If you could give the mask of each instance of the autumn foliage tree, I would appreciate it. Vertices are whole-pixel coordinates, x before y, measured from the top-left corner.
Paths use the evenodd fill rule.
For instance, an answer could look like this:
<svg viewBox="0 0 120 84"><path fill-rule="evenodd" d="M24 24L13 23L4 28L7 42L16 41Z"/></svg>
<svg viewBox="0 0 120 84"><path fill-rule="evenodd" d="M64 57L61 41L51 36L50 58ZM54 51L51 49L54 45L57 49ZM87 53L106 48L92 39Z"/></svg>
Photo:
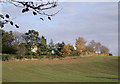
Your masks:
<svg viewBox="0 0 120 84"><path fill-rule="evenodd" d="M105 46L102 45L101 48L101 53L109 53L109 49Z"/></svg>
<svg viewBox="0 0 120 84"><path fill-rule="evenodd" d="M89 52L94 52L94 47L91 45L87 45L86 47L86 51Z"/></svg>
<svg viewBox="0 0 120 84"><path fill-rule="evenodd" d="M74 49L74 46L70 44L70 43L66 45L64 42L55 44L54 43L52 39L51 41L47 46L47 40L44 36L40 37L39 36L39 32L34 30L30 30L23 35L23 34L21 35L24 39L25 40L20 42L20 40L19 36L15 36L12 31L8 32L4 31L5 30L0 30L1 34L1 36L0 40L2 40L2 53L9 54L16 54L16 57L14 57L18 59L25 58L39 58L41 55L41 57L46 56L46 57L52 55L51 52L53 49L55 53L54 56L55 57L60 57L73 56L84 55L89 56L87 55L92 56L109 56L109 49L105 46L99 42L95 42L93 39L87 46L86 43L86 42L84 38L82 37L78 37L80 38L76 39L76 49ZM37 46L37 51L35 52L34 53L33 49L36 49Z"/></svg>
<svg viewBox="0 0 120 84"><path fill-rule="evenodd" d="M108 54L109 53L109 49L107 47L100 43L100 42L96 42L93 40L88 45L86 45L86 50L87 52L91 52L93 55L96 55L98 53L98 55L100 55L100 53L103 55L103 54ZM95 54L96 53L96 54Z"/></svg>
<svg viewBox="0 0 120 84"><path fill-rule="evenodd" d="M61 51L63 55L63 56L67 56L71 54L71 47L70 42L69 44L63 47Z"/></svg>
<svg viewBox="0 0 120 84"><path fill-rule="evenodd" d="M74 46L72 45L70 45L70 49L71 51L75 51Z"/></svg>
<svg viewBox="0 0 120 84"><path fill-rule="evenodd" d="M90 42L86 47L86 51L91 52L95 52L96 44L97 43L93 40L91 41Z"/></svg>
<svg viewBox="0 0 120 84"><path fill-rule="evenodd" d="M76 39L76 49L78 54L83 54L81 53L85 50L85 46L86 42L84 38L82 37L78 37L80 38Z"/></svg>

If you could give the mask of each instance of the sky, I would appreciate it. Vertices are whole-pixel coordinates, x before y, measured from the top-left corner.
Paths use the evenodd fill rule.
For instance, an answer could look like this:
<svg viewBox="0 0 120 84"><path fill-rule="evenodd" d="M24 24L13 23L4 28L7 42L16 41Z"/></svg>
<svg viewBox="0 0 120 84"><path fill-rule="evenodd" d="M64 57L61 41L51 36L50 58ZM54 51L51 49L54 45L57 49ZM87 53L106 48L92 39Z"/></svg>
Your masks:
<svg viewBox="0 0 120 84"><path fill-rule="evenodd" d="M30 12L22 14L21 11L23 9L21 9L9 4L6 4L2 5L2 13L4 14L8 13L10 15L11 19L15 17L16 17L13 21L18 24L19 24L20 28L18 29L15 28L15 27L8 25L7 24L4 28L4 30L8 31L13 30L11 31L16 31L24 33L28 31L29 30L33 29L39 32L40 36L45 36L47 40L47 43L49 43L52 38L54 42L55 43L64 41L66 44L70 43L75 46L75 40L79 37L83 37L87 42L88 43L92 40L96 40L94 41L99 42L109 48L111 54L112 53L114 55L118 55L118 3L116 2L59 2L57 8L47 11L45 12L52 13L53 13L61 9L62 7L62 9L57 15L53 16L51 21L47 19L47 17L39 15L35 16ZM43 17L44 17L45 20L43 21L38 18Z"/></svg>

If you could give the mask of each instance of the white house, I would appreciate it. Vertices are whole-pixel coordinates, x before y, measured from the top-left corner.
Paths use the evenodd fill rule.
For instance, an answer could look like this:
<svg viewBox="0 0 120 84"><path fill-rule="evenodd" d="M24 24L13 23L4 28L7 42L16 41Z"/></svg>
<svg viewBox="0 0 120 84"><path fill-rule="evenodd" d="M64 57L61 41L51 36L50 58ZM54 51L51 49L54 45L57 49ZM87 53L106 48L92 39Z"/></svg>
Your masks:
<svg viewBox="0 0 120 84"><path fill-rule="evenodd" d="M31 48L31 51L35 53L37 53L38 47L36 46L33 48Z"/></svg>
<svg viewBox="0 0 120 84"><path fill-rule="evenodd" d="M95 51L95 53L101 53L101 51Z"/></svg>
<svg viewBox="0 0 120 84"><path fill-rule="evenodd" d="M54 56L55 52L53 49L51 52Z"/></svg>

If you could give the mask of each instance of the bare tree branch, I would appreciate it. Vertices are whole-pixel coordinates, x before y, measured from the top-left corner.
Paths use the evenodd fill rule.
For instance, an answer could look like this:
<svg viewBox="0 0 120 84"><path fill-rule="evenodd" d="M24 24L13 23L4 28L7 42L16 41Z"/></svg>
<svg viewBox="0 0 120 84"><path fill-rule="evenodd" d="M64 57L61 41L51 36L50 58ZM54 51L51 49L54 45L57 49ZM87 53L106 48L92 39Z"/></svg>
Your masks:
<svg viewBox="0 0 120 84"><path fill-rule="evenodd" d="M51 20L50 16L54 16L55 15L60 11L63 9L61 9L54 13L50 14L45 12L45 10L49 10L57 7L58 5L56 1L51 1L53 2L47 1L49 2L44 2L41 0L38 2L37 3L35 2L29 1L31 2L24 2L26 1L21 2L16 0L10 0L7 2L0 0L0 3L9 3L14 5L14 6L22 9L22 13L29 12L27 11L32 11L33 16L34 15L38 15L36 14L41 15L47 16L49 20ZM7 18L6 20L5 16L4 18L2 14L0 14L0 26L1 28L5 26L3 25L6 24L10 23L12 26L12 21L11 20ZM17 27L15 23L15 25L18 29L19 26L17 24ZM42 19L41 17L40 19L44 21L43 17ZM16 18L15 16L14 20Z"/></svg>

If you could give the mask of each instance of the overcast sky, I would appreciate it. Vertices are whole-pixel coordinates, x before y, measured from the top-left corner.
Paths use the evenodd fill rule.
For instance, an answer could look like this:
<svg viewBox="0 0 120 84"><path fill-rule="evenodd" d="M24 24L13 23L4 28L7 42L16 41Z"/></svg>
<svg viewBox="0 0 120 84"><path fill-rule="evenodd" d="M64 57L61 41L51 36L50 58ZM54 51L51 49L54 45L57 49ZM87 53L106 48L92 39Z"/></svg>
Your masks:
<svg viewBox="0 0 120 84"><path fill-rule="evenodd" d="M50 39L53 39L54 43L60 42L64 41L66 44L69 43L75 45L75 39L79 37L84 37L88 44L91 40L95 40L97 42L101 42L101 43L109 48L111 53L114 55L118 55L118 3L116 2L61 2L57 8L50 11L49 12L49 13L57 11L62 8L63 8L56 16L52 17L52 20L50 21L47 19L48 18L43 16L45 19L45 21L42 21L39 19L41 16L33 16L31 12L30 12L23 14L21 13L21 9L15 7L15 6L7 4L5 5L3 5L3 10L1 11L5 14L7 13L11 15L12 18L16 17L16 19L12 20L16 23L19 24L20 28L18 29L9 25L6 25L4 29L8 31L11 30L13 31L26 32L31 29L33 29L37 31L39 31L40 36L44 35L47 39L48 44L50 41Z"/></svg>

